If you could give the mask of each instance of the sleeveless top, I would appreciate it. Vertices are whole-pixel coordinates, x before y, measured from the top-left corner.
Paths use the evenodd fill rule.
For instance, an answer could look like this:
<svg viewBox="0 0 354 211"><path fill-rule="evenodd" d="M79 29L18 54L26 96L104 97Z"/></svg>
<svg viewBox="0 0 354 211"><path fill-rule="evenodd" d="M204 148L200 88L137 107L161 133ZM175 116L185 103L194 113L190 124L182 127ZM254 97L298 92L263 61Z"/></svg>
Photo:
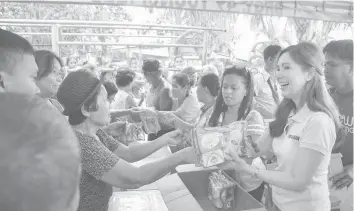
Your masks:
<svg viewBox="0 0 354 211"><path fill-rule="evenodd" d="M164 79L162 79L161 83L155 88L151 86L150 87L149 91L147 93L146 102L146 106L149 107L153 107L157 110L160 110L159 101L159 96L161 95L161 91L165 88L167 87L170 88L170 86L166 80Z"/></svg>

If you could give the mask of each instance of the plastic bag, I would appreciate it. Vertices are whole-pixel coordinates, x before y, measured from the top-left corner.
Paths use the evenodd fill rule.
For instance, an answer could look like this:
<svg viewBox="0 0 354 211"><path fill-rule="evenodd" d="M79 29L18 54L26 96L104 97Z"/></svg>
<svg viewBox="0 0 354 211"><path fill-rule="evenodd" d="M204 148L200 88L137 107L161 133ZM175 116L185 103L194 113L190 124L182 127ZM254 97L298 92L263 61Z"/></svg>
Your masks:
<svg viewBox="0 0 354 211"><path fill-rule="evenodd" d="M202 128L196 128L193 132L193 147L195 150L199 160L199 165L204 167L208 167L220 164L226 161L224 153L229 150L237 151L240 157L244 157L245 152L242 151L242 149L246 149L242 144L243 139L244 135L244 121L239 121L229 126L218 127Z"/></svg>
<svg viewBox="0 0 354 211"><path fill-rule="evenodd" d="M198 157L198 164L204 167L208 167L216 165L224 162L225 160L224 155L222 149L225 145L224 140L224 136L220 131L216 131L215 128L196 128L193 132L193 136L192 145Z"/></svg>
<svg viewBox="0 0 354 211"><path fill-rule="evenodd" d="M220 209L234 209L235 205L235 194L234 189L236 185L236 183L226 174L221 170L210 173L209 178L208 195L209 201L210 199L214 206Z"/></svg>
<svg viewBox="0 0 354 211"><path fill-rule="evenodd" d="M150 109L145 109L144 111L140 113L140 116L142 123L143 130L148 134L154 134L158 133L161 129L158 118L155 111L154 111Z"/></svg>

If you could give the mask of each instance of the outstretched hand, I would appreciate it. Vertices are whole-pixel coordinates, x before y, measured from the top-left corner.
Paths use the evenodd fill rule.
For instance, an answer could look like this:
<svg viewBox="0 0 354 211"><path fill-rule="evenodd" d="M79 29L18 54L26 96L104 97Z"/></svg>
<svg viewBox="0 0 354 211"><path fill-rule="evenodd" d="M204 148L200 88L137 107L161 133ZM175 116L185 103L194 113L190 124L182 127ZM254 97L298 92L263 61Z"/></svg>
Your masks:
<svg viewBox="0 0 354 211"><path fill-rule="evenodd" d="M246 161L239 157L239 156L236 151L231 148L227 148L224 153L225 159L229 161L230 162L226 162L225 165L222 165L221 168L232 168L233 170L240 171L245 171L248 165L246 162Z"/></svg>
<svg viewBox="0 0 354 211"><path fill-rule="evenodd" d="M178 130L173 130L175 131L172 131L163 135L163 136L160 137L165 140L166 140L167 144L171 146L175 146L181 143L182 141L182 137L181 139L182 133L182 132Z"/></svg>
<svg viewBox="0 0 354 211"><path fill-rule="evenodd" d="M181 153L182 153L183 158L186 163L191 164L196 164L198 163L198 159L196 154L193 148L192 147L189 147L185 148L179 151Z"/></svg>
<svg viewBox="0 0 354 211"><path fill-rule="evenodd" d="M130 115L131 119L135 122L140 122L141 120L140 115L142 111L138 108L134 108L130 109Z"/></svg>
<svg viewBox="0 0 354 211"><path fill-rule="evenodd" d="M349 187L353 182L353 165L349 165L344 167L343 172L339 173L340 174L335 175L329 179L333 182L333 183L332 187L336 189L341 189L345 187Z"/></svg>

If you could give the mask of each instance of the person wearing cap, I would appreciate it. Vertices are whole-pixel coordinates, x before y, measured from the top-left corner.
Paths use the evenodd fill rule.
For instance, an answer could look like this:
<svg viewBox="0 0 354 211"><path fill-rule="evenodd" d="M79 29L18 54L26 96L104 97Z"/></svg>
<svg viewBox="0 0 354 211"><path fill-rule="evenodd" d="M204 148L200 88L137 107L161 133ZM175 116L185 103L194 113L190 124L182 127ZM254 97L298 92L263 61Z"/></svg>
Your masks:
<svg viewBox="0 0 354 211"><path fill-rule="evenodd" d="M0 204L1 210L8 211L76 211L78 206L79 198L79 186L81 169L79 144L75 135L67 121L53 106L48 105L47 101L36 95L32 95L8 92L6 93L0 93L0 135L1 139L0 152Z"/></svg>
<svg viewBox="0 0 354 211"><path fill-rule="evenodd" d="M146 106L153 108L158 111L171 111L173 102L170 92L171 92L171 86L162 76L162 71L160 67L160 61L152 59L143 60L143 64L142 68L144 76L146 80L151 86L147 93L146 100ZM171 128L161 125L163 129L156 134L149 134L148 140L153 140L166 133L172 130Z"/></svg>
<svg viewBox="0 0 354 211"><path fill-rule="evenodd" d="M51 51L44 50L40 50L35 52L35 59L39 70L36 79L36 83L40 90L39 95L45 99L49 99L47 100L62 113L63 109L59 102L55 99L57 91L60 85L66 74L63 68L63 63L61 59Z"/></svg>
<svg viewBox="0 0 354 211"><path fill-rule="evenodd" d="M68 116L68 120L76 133L81 149L82 169L82 173L80 185L80 199L78 211L107 211L109 199L112 194L112 186L120 188L136 188L154 182L168 173L177 166L183 163L196 163L196 158L192 148L186 148L163 159L137 167L129 163L143 159L159 149L169 144L174 145L179 143L174 138L181 133L175 131L166 134L153 141L129 146L129 148L105 133L101 128L110 122L109 107L107 99L107 93L99 79L89 72L78 70L80 71L70 73L64 80L59 88L57 96L59 101L64 107L64 115Z"/></svg>
<svg viewBox="0 0 354 211"><path fill-rule="evenodd" d="M35 94L39 92L39 89L34 81L37 76L38 68L34 56L34 49L28 41L22 37L16 34L6 30L0 29L0 92L11 92L31 94Z"/></svg>

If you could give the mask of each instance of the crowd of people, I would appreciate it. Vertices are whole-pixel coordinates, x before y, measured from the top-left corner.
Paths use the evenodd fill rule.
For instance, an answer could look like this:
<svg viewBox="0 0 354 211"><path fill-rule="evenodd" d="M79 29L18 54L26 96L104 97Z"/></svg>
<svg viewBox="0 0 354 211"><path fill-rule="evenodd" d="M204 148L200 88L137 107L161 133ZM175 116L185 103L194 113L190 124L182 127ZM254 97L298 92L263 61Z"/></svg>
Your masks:
<svg viewBox="0 0 354 211"><path fill-rule="evenodd" d="M200 70L183 64L183 57L175 57L177 69L171 77L166 77L159 61L155 59L142 60L141 68L137 67L137 59L131 58L135 68L100 68L87 64L77 68L70 59L66 64L55 53L45 50L35 50L27 40L17 34L0 29L0 159L0 210L33 211L107 211L109 199L114 187L125 189L134 189L153 182L173 171L178 165L197 162L197 157L189 139L180 139L176 137L197 127L222 127L235 128L233 132L243 134L257 149L252 158L241 158L235 151L229 150L224 153L228 161L217 167L233 172L231 176L253 197L261 203L266 186L271 192L267 208L276 211L331 211L330 188L340 189L352 187L353 171L353 40L337 40L329 42L322 50L315 43L303 42L284 48L278 45L269 45L263 52L265 68L254 74L246 65L206 65ZM141 126L141 112L150 112L165 116L169 121L160 122L160 132L147 134ZM170 146L172 154L160 160L137 167L131 163L141 160L165 146ZM344 171L329 178L329 168L332 153L341 153ZM246 127L241 129L235 126L240 121L246 122ZM352 200L348 208L343 207L343 211L352 210ZM273 163L277 164L275 169L268 167Z"/></svg>

